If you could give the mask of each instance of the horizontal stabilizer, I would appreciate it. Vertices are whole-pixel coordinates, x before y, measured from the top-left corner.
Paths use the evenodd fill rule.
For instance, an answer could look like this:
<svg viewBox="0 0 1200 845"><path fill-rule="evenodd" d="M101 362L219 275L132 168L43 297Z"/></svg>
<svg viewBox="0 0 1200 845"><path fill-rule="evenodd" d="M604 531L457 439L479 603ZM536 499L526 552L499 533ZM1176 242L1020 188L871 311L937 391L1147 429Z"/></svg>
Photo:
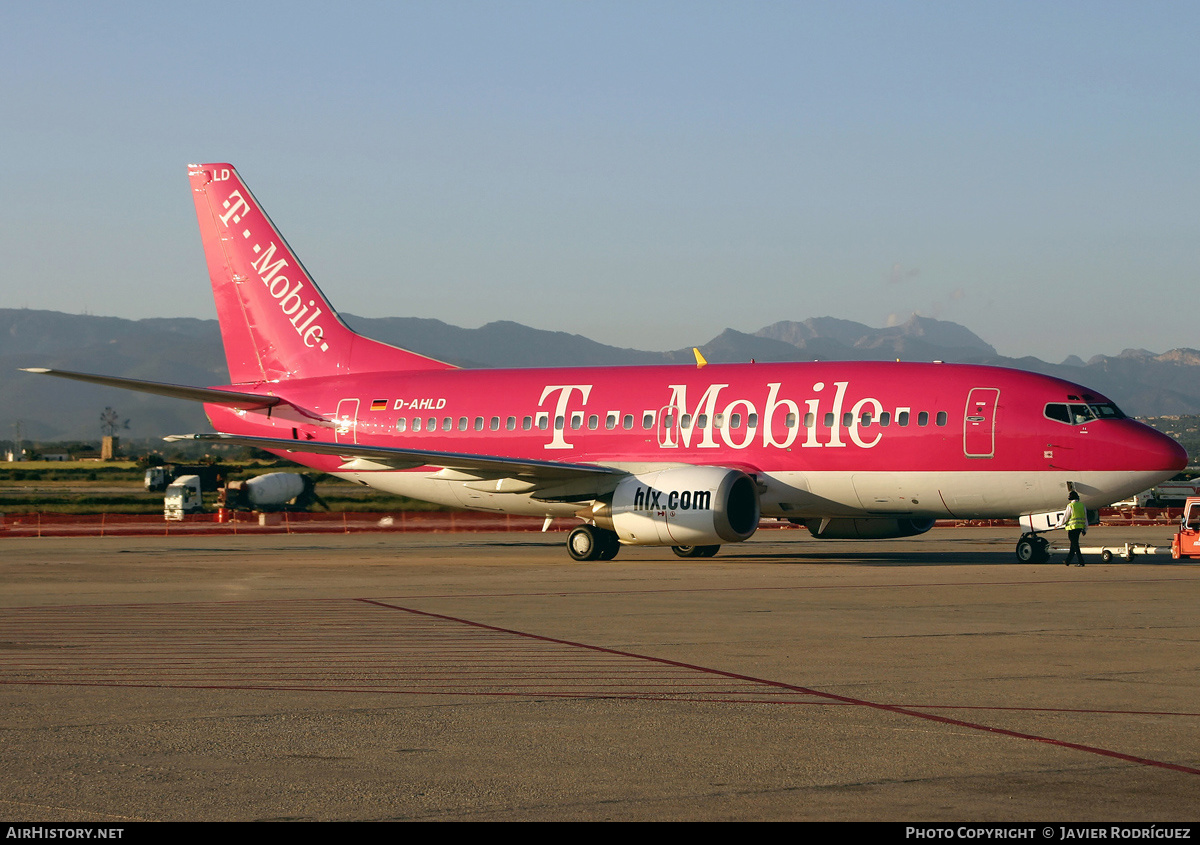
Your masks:
<svg viewBox="0 0 1200 845"><path fill-rule="evenodd" d="M169 442L196 441L247 446L268 450L340 456L347 461L365 461L391 469L408 469L425 466L489 473L499 477L520 477L558 481L624 475L624 471L609 467L459 453L371 446L360 444L318 442L212 433L167 436L163 439Z"/></svg>
<svg viewBox="0 0 1200 845"><path fill-rule="evenodd" d="M102 385L164 396L227 406L237 409L250 410L266 408L279 404L282 400L278 397L211 388L205 388L75 372L45 368L21 368L26 372L48 375Z"/></svg>

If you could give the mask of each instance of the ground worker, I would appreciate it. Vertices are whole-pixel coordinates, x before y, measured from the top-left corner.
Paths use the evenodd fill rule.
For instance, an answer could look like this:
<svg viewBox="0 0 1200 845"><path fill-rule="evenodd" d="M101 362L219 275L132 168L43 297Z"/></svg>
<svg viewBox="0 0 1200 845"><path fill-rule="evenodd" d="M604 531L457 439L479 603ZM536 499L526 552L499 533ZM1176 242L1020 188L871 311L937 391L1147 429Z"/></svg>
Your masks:
<svg viewBox="0 0 1200 845"><path fill-rule="evenodd" d="M1067 507L1063 519L1063 525L1066 529L1070 543L1070 548L1064 565L1070 566L1073 557L1078 557L1078 566L1083 567L1084 563L1079 544L1080 535L1087 532L1087 516L1086 509L1076 492L1072 490L1069 494Z"/></svg>

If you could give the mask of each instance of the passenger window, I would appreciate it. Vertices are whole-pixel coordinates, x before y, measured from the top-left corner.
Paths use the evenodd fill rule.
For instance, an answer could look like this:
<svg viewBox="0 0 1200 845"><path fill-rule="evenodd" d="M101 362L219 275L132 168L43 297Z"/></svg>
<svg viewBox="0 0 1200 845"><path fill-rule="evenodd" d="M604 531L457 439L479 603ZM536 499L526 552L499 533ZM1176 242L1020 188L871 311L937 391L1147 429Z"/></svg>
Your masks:
<svg viewBox="0 0 1200 845"><path fill-rule="evenodd" d="M606 424L605 422L606 429L610 430L615 429L618 423L619 414L616 412L609 412L606 417Z"/></svg>
<svg viewBox="0 0 1200 845"><path fill-rule="evenodd" d="M443 420L442 429L445 431L449 431L452 429L453 421L451 417L445 417Z"/></svg>
<svg viewBox="0 0 1200 845"><path fill-rule="evenodd" d="M713 418L713 427L719 429L724 427L724 414L715 414Z"/></svg>
<svg viewBox="0 0 1200 845"><path fill-rule="evenodd" d="M459 431L467 431L469 424L468 418L464 416L459 418L458 427Z"/></svg>
<svg viewBox="0 0 1200 845"><path fill-rule="evenodd" d="M706 414L699 414L696 419L696 427L703 429L707 427L708 423L708 418Z"/></svg>
<svg viewBox="0 0 1200 845"><path fill-rule="evenodd" d="M623 428L627 430L632 429L634 425L634 418L632 414L626 414L623 419Z"/></svg>
<svg viewBox="0 0 1200 845"><path fill-rule="evenodd" d="M396 422L396 430L399 432L404 432L406 429L407 422L406 418L399 418Z"/></svg>
<svg viewBox="0 0 1200 845"><path fill-rule="evenodd" d="M583 419L583 414L580 412L573 412L571 415L571 430L577 430L582 427Z"/></svg>
<svg viewBox="0 0 1200 845"><path fill-rule="evenodd" d="M898 412L897 417L897 425L904 427L908 425L910 412L906 410Z"/></svg>
<svg viewBox="0 0 1200 845"><path fill-rule="evenodd" d="M889 426L891 419L890 412L885 411L880 414L878 423L881 427L885 427Z"/></svg>
<svg viewBox="0 0 1200 845"><path fill-rule="evenodd" d="M680 425L682 429L687 429L691 427L692 418L690 414L682 414Z"/></svg>
<svg viewBox="0 0 1200 845"><path fill-rule="evenodd" d="M539 413L537 416L537 428L540 430L546 430L549 426L549 417L547 413Z"/></svg>
<svg viewBox="0 0 1200 845"><path fill-rule="evenodd" d="M508 416L506 420L506 430L510 431L515 430L516 426L516 416Z"/></svg>
<svg viewBox="0 0 1200 845"><path fill-rule="evenodd" d="M499 430L500 426L500 418L497 416L493 416L490 421L490 430L495 431Z"/></svg>
<svg viewBox="0 0 1200 845"><path fill-rule="evenodd" d="M594 430L598 428L599 419L597 415L590 415L588 421L588 427L590 430Z"/></svg>
<svg viewBox="0 0 1200 845"><path fill-rule="evenodd" d="M872 420L872 415L869 413L864 413L861 419L860 425L863 427L870 427Z"/></svg>
<svg viewBox="0 0 1200 845"><path fill-rule="evenodd" d="M556 415L554 423L554 428L556 431L560 431L564 430L565 426L565 418L561 415Z"/></svg>
<svg viewBox="0 0 1200 845"><path fill-rule="evenodd" d="M785 428L793 428L796 426L796 422L797 418L795 413L788 412L785 417Z"/></svg>
<svg viewBox="0 0 1200 845"><path fill-rule="evenodd" d="M419 418L413 418L411 431L416 432L420 432L422 425L422 419L418 417Z"/></svg>
<svg viewBox="0 0 1200 845"><path fill-rule="evenodd" d="M851 428L854 424L854 415L850 412L844 412L842 419L842 425L847 428Z"/></svg>
<svg viewBox="0 0 1200 845"><path fill-rule="evenodd" d="M655 416L654 412L645 411L642 420L642 426L644 430L649 430L653 428Z"/></svg>
<svg viewBox="0 0 1200 845"><path fill-rule="evenodd" d="M938 411L936 418L936 422L937 426L945 426L947 423L947 412L943 411Z"/></svg>
<svg viewBox="0 0 1200 845"><path fill-rule="evenodd" d="M824 427L828 429L832 429L834 425L834 413L829 412L824 415Z"/></svg>
<svg viewBox="0 0 1200 845"><path fill-rule="evenodd" d="M740 429L741 425L741 415L736 413L731 414L730 421L730 428L734 430Z"/></svg>
<svg viewBox="0 0 1200 845"><path fill-rule="evenodd" d="M748 417L747 427L751 429L757 429L758 423L759 418L757 413L751 413Z"/></svg>
<svg viewBox="0 0 1200 845"><path fill-rule="evenodd" d="M531 430L532 426L532 418L529 416L524 416L522 422L522 429L526 431Z"/></svg>
<svg viewBox="0 0 1200 845"><path fill-rule="evenodd" d="M923 412L919 412L918 417L917 424L922 427L927 426L929 420L929 416L928 412L921 411Z"/></svg>
<svg viewBox="0 0 1200 845"><path fill-rule="evenodd" d="M477 431L482 431L484 428L485 422L483 417L476 417L474 421L474 429Z"/></svg>
<svg viewBox="0 0 1200 845"><path fill-rule="evenodd" d="M805 414L803 426L810 429L815 426L815 414L810 412Z"/></svg>

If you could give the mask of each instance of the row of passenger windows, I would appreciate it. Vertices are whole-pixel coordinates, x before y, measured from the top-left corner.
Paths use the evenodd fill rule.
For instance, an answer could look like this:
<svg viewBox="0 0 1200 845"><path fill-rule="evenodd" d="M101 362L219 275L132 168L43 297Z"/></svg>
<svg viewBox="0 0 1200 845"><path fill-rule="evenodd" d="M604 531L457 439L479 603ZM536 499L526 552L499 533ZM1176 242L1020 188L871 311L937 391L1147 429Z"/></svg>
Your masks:
<svg viewBox="0 0 1200 845"><path fill-rule="evenodd" d="M452 431L456 426L459 431L466 431L472 428L476 431L482 431L486 428L492 431L498 431L501 427L501 417L493 416L485 423L485 418L477 416L472 423L468 417L459 417L456 425L453 417L442 417L439 427L439 418L431 417L425 419L418 417L396 419L396 430L402 432L436 431L440 427L441 431ZM543 431L549 428L549 414L538 414L536 421L533 416L523 416L520 428L527 431L536 428ZM635 420L633 414L626 414L621 422L622 429L633 429ZM509 416L504 421L504 428L509 431L517 430L517 417ZM606 420L606 429L616 429L619 417L615 414L610 414ZM643 428L650 429L654 424L654 414L648 414L643 419ZM582 427L582 415L573 415L571 429L578 429ZM555 418L555 429L563 430L565 423L564 417L559 416ZM597 415L590 416L588 428L597 429L599 424Z"/></svg>
<svg viewBox="0 0 1200 845"><path fill-rule="evenodd" d="M478 415L473 419L463 416L457 418L457 425L453 417L440 418L430 417L397 418L396 431L403 432L469 430L482 431L486 429L496 431L501 430L501 417L493 416L488 419ZM743 425L752 430L759 427L759 414L714 414L710 422L708 415L675 414L668 412L663 417L664 428L670 429L677 424L682 428L720 428L741 429ZM893 415L889 412L882 412L876 417L869 413L862 414L856 423L861 427L897 425L903 427L909 426L912 419L911 411L903 410ZM635 415L610 412L605 416L603 425L606 430L622 429L631 430L635 428ZM520 430L547 430L550 426L549 414L541 413L536 416L524 416L520 421ZM585 413L575 412L570 415L570 430L579 430L585 428ZM641 424L643 431L655 428L656 412L647 411L642 415ZM921 428L930 424L930 412L920 411L915 416L915 424ZM586 429L599 430L601 422L598 414L586 415ZM511 431L518 429L518 417L509 416L504 419L503 429ZM933 418L937 426L946 426L948 419L946 411L938 411ZM856 424L853 413L847 412L842 415L841 425L848 428ZM796 428L798 415L789 412L784 421L785 428ZM823 415L823 427L830 430L834 425L835 417L832 412ZM802 420L804 428L814 428L816 420L814 414L807 413ZM554 430L563 430L568 423L563 415L554 418Z"/></svg>

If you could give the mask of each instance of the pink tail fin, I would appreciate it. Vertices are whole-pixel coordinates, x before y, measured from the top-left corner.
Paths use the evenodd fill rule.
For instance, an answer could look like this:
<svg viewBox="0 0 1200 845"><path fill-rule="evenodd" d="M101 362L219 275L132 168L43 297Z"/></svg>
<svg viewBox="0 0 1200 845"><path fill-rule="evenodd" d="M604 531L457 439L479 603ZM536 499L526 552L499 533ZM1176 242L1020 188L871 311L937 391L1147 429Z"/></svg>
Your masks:
<svg viewBox="0 0 1200 845"><path fill-rule="evenodd" d="M366 338L346 327L235 170L230 164L189 165L189 174L232 384L377 371L448 369L451 365Z"/></svg>

